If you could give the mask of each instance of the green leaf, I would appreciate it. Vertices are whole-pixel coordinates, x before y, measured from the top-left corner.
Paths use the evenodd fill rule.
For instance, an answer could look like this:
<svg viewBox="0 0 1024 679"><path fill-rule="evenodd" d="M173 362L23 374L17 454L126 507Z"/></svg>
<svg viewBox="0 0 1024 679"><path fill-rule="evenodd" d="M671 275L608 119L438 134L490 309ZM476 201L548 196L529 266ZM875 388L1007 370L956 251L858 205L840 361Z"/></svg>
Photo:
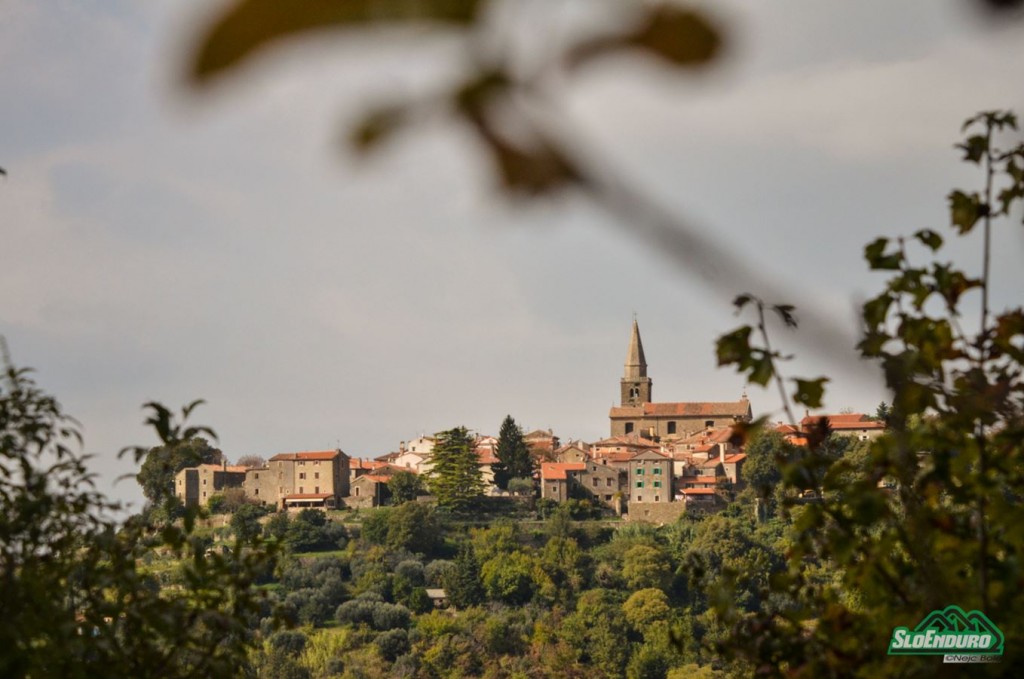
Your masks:
<svg viewBox="0 0 1024 679"><path fill-rule="evenodd" d="M987 137L983 135L973 135L967 139L965 143L956 146L965 152L964 160L978 164L989 149L989 143Z"/></svg>
<svg viewBox="0 0 1024 679"><path fill-rule="evenodd" d="M211 24L200 41L187 75L193 84L204 84L213 77L236 66L260 50L285 38L315 30L355 26L372 23L431 21L465 25L473 21L483 0L435 0L414 2L409 0L302 0L295 2L276 0L238 0Z"/></svg>
<svg viewBox="0 0 1024 679"><path fill-rule="evenodd" d="M749 303L755 299L755 297L748 293L744 293L739 295L733 300L733 304L736 308L737 312L741 310Z"/></svg>
<svg viewBox="0 0 1024 679"><path fill-rule="evenodd" d="M951 218L952 225L958 228L961 235L970 232L980 218L984 216L986 210L977 194L966 194L958 190L952 192L948 198L950 204Z"/></svg>
<svg viewBox="0 0 1024 679"><path fill-rule="evenodd" d="M868 262L871 270L898 270L902 261L902 255L898 252L886 255L884 251L889 241L887 238L882 237L877 239L865 247L865 258Z"/></svg>
<svg viewBox="0 0 1024 679"><path fill-rule="evenodd" d="M805 380L797 378L793 380L796 384L796 390L793 395L794 401L810 408L820 408L822 405L822 400L824 393L824 384L830 380L826 377L822 377L812 380Z"/></svg>
<svg viewBox="0 0 1024 679"><path fill-rule="evenodd" d="M913 235L923 244L928 247L933 251L937 251L942 246L943 240L936 232L929 229L922 229Z"/></svg>
<svg viewBox="0 0 1024 679"><path fill-rule="evenodd" d="M743 326L718 338L716 342L716 353L719 366L723 366L746 361L752 355L749 340L752 330L752 326Z"/></svg>

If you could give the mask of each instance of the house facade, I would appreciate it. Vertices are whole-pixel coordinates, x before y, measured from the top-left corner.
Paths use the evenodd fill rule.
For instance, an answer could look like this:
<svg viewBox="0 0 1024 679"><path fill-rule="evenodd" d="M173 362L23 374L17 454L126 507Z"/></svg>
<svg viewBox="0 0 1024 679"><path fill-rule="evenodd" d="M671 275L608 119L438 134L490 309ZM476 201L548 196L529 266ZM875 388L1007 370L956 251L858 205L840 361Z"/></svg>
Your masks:
<svg viewBox="0 0 1024 679"><path fill-rule="evenodd" d="M244 485L247 496L278 508L305 507L340 507L341 498L348 496L350 480L349 458L341 449L324 451L310 451L275 455L268 462L267 466L247 470Z"/></svg>
<svg viewBox="0 0 1024 679"><path fill-rule="evenodd" d="M198 506L207 503L212 496L219 493L228 488L243 486L247 468L238 466L228 466L224 464L203 464L196 467L186 468L179 471L175 476L174 487L175 496L179 498L186 507Z"/></svg>

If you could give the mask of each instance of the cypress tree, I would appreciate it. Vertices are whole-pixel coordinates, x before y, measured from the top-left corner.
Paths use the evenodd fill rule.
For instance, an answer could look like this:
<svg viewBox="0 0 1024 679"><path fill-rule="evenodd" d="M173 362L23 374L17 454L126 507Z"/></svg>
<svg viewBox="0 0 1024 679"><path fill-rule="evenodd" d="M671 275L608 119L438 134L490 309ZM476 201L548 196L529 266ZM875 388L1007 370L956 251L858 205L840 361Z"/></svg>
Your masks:
<svg viewBox="0 0 1024 679"><path fill-rule="evenodd" d="M534 470L534 462L532 457L523 437L523 431L509 414L503 422L500 429L497 447L495 454L499 461L494 466L494 474L495 484L503 490L507 489L509 480L516 478L530 478Z"/></svg>
<svg viewBox="0 0 1024 679"><path fill-rule="evenodd" d="M463 544L452 566L443 579L446 595L453 606L457 608L463 608L481 603L484 599L484 591L481 579L479 562L471 545Z"/></svg>

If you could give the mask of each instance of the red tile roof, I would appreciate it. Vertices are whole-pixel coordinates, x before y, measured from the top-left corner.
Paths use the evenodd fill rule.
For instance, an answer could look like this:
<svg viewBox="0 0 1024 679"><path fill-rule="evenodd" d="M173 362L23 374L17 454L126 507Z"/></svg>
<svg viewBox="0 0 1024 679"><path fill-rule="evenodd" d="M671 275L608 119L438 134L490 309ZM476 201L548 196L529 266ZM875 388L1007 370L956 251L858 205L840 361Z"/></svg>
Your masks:
<svg viewBox="0 0 1024 679"><path fill-rule="evenodd" d="M867 415L860 413L853 414L845 414L810 416L804 417L801 421L801 425L806 429L817 424L822 418L827 419L830 428L837 431L859 429L876 429L878 430L886 428L884 422L868 419Z"/></svg>
<svg viewBox="0 0 1024 679"><path fill-rule="evenodd" d="M725 461L727 463L733 463L740 462L746 459L747 455L744 453L735 454L726 456Z"/></svg>
<svg viewBox="0 0 1024 679"><path fill-rule="evenodd" d="M543 480L566 480L568 471L583 471L586 467L586 463L541 463L541 476Z"/></svg>
<svg viewBox="0 0 1024 679"><path fill-rule="evenodd" d="M339 450L331 450L329 451L310 451L291 453L282 453L272 457L270 461L286 461L309 460L332 460L344 454Z"/></svg>

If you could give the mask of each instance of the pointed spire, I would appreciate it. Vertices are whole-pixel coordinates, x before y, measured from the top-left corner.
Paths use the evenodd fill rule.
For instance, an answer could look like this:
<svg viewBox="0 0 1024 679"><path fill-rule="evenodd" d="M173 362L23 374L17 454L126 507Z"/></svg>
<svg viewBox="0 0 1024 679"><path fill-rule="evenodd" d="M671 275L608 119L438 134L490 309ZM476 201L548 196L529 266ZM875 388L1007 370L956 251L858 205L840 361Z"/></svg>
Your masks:
<svg viewBox="0 0 1024 679"><path fill-rule="evenodd" d="M625 363L625 371L624 376L628 379L634 379L647 376L647 365L637 322L634 316L632 328L632 333Z"/></svg>

